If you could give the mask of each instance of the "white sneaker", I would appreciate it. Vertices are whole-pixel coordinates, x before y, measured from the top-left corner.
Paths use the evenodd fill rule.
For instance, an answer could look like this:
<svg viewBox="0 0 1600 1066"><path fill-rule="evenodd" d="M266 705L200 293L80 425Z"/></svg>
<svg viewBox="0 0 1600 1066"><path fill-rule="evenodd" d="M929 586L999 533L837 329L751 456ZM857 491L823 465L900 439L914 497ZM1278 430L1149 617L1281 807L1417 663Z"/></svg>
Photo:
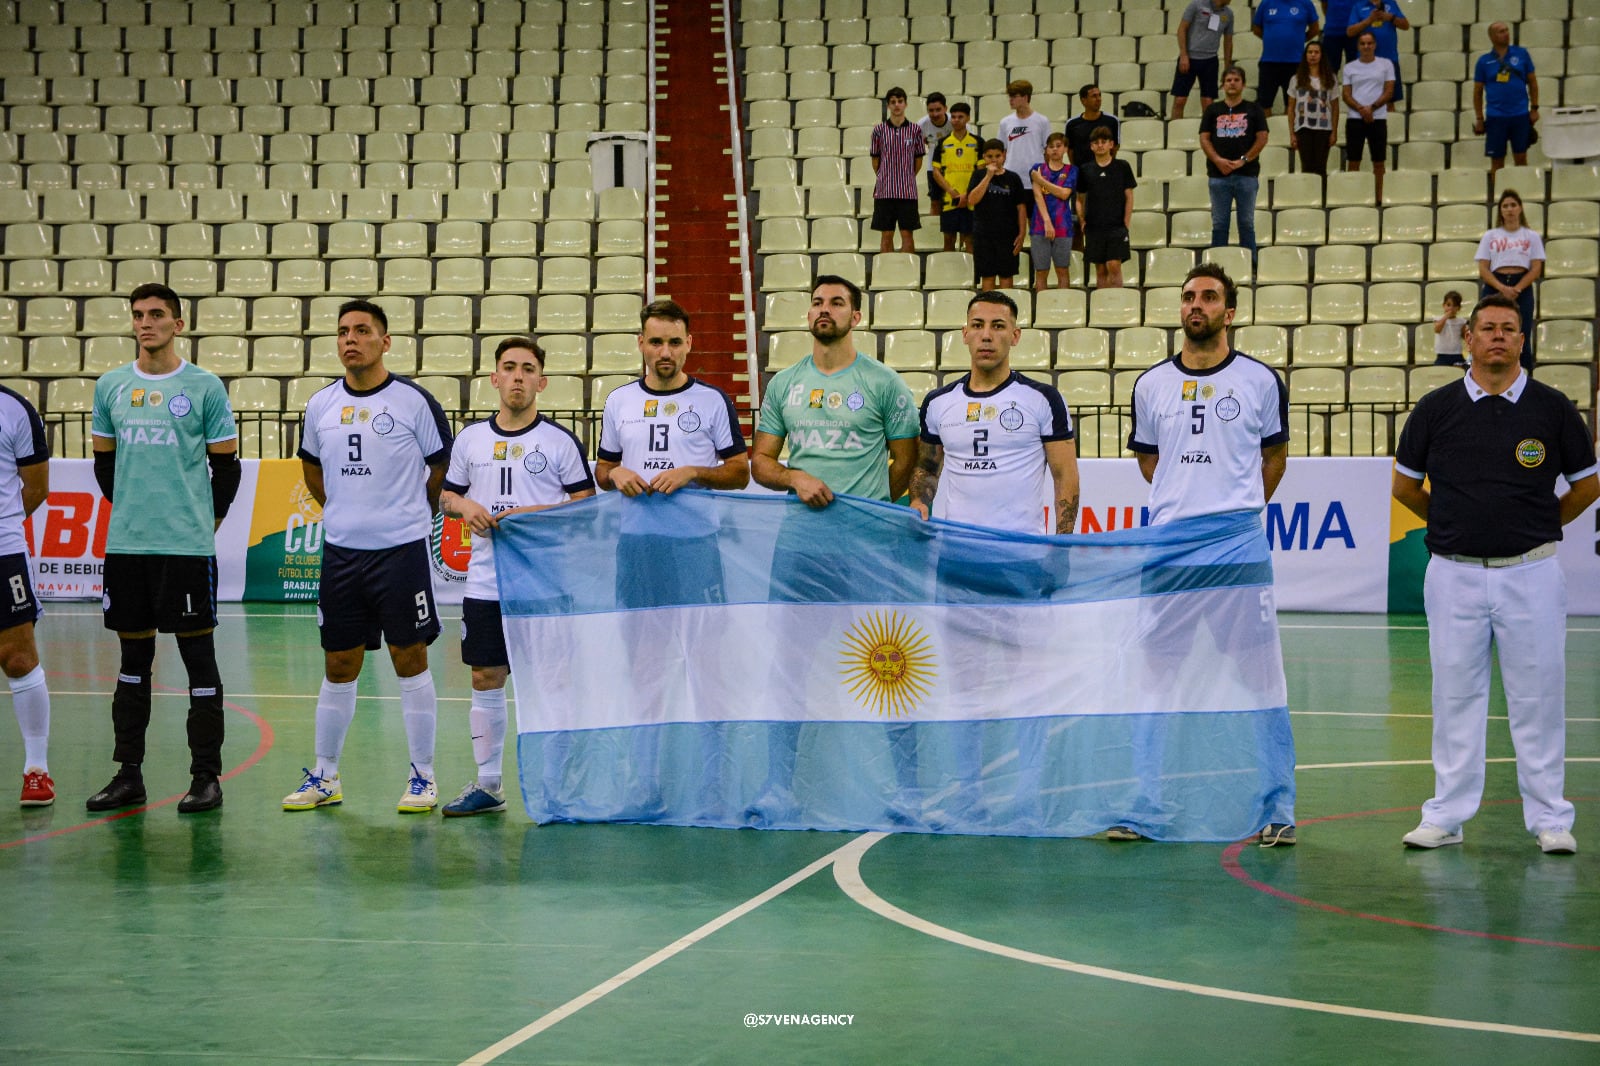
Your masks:
<svg viewBox="0 0 1600 1066"><path fill-rule="evenodd" d="M1548 829L1538 833L1537 839L1542 852L1550 854L1576 854L1577 846L1573 833L1565 829Z"/></svg>
<svg viewBox="0 0 1600 1066"><path fill-rule="evenodd" d="M337 805L342 803L342 788L340 778L336 775L330 778L325 778L308 769L302 771L306 778L297 789L284 798L282 806L285 811L297 811L314 809L321 806Z"/></svg>
<svg viewBox="0 0 1600 1066"><path fill-rule="evenodd" d="M398 813L425 813L435 808L437 804L437 793L435 781L431 778L422 776L413 763L407 786L397 806Z"/></svg>
<svg viewBox="0 0 1600 1066"><path fill-rule="evenodd" d="M1460 829L1452 831L1424 821L1415 829L1405 835L1402 839L1404 845L1411 848L1431 849L1449 845L1457 845L1463 842L1463 835Z"/></svg>

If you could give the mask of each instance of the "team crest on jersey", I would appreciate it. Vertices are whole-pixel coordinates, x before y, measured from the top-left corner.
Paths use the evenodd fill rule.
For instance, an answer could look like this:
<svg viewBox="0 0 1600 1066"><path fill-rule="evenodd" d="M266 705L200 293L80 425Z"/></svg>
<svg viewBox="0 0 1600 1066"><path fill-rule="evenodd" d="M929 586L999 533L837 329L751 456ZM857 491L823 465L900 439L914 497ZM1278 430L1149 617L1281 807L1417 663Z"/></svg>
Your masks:
<svg viewBox="0 0 1600 1066"><path fill-rule="evenodd" d="M493 456L494 460L506 460L508 452L508 444L504 441L496 441L493 447Z"/></svg>
<svg viewBox="0 0 1600 1066"><path fill-rule="evenodd" d="M145 390L141 389L134 389L131 394L130 399L130 407L140 407L144 406Z"/></svg>
<svg viewBox="0 0 1600 1066"><path fill-rule="evenodd" d="M1531 469L1540 466L1544 462L1547 453L1545 445L1539 440L1530 438L1520 441L1516 447L1516 457L1519 464L1524 467Z"/></svg>
<svg viewBox="0 0 1600 1066"><path fill-rule="evenodd" d="M645 401L643 413L645 418L653 418L657 416L659 401L655 399L649 399Z"/></svg>
<svg viewBox="0 0 1600 1066"><path fill-rule="evenodd" d="M442 513L434 516L430 533L429 544L430 567L436 582L446 585L460 585L465 583L471 553L471 541L469 529L459 519L447 518Z"/></svg>
<svg viewBox="0 0 1600 1066"><path fill-rule="evenodd" d="M853 391L846 399L846 406L853 411L859 411L864 406L865 402L864 396L858 391Z"/></svg>
<svg viewBox="0 0 1600 1066"><path fill-rule="evenodd" d="M808 407L820 410L823 406L825 394L825 390L819 389L812 389L809 396Z"/></svg>
<svg viewBox="0 0 1600 1066"><path fill-rule="evenodd" d="M982 412L983 420L988 421L994 421L998 414L998 408L991 404L984 406Z"/></svg>
<svg viewBox="0 0 1600 1066"><path fill-rule="evenodd" d="M829 410L837 410L842 406L844 399L842 395L836 392L828 394L826 398L826 405Z"/></svg>
<svg viewBox="0 0 1600 1066"><path fill-rule="evenodd" d="M1237 399L1231 393L1217 401L1215 408L1217 416L1225 422L1229 422L1237 418L1241 412L1241 407Z"/></svg>
<svg viewBox="0 0 1600 1066"><path fill-rule="evenodd" d="M982 405L974 402L968 402L966 409L966 421L971 422L976 422L980 420L981 415Z"/></svg>
<svg viewBox="0 0 1600 1066"><path fill-rule="evenodd" d="M1014 403L1000 414L999 421L1001 426L1008 431L1016 431L1024 425L1024 416Z"/></svg>
<svg viewBox="0 0 1600 1066"><path fill-rule="evenodd" d="M678 407L676 403L672 401L667 401L662 408L663 415L670 417L674 415L678 412Z"/></svg>
<svg viewBox="0 0 1600 1066"><path fill-rule="evenodd" d="M185 417L192 409L192 403L184 393L181 392L170 399L168 406L169 410L174 417Z"/></svg>
<svg viewBox="0 0 1600 1066"><path fill-rule="evenodd" d="M521 444L512 444L510 451L510 455L513 460L519 459L523 456L525 449Z"/></svg>
<svg viewBox="0 0 1600 1066"><path fill-rule="evenodd" d="M1215 387L1209 384L1201 386L1200 393L1201 398L1205 400L1210 400L1215 394Z"/></svg>
<svg viewBox="0 0 1600 1066"><path fill-rule="evenodd" d="M353 424L355 419L355 408L349 406L341 408L340 423L346 425Z"/></svg>
<svg viewBox="0 0 1600 1066"><path fill-rule="evenodd" d="M374 417L371 424L374 431L380 435L386 435L392 431L395 425L393 417L385 410Z"/></svg>
<svg viewBox="0 0 1600 1066"><path fill-rule="evenodd" d="M369 409L365 408L361 408L356 415L357 421L364 424L368 422L371 417L371 413Z"/></svg>
<svg viewBox="0 0 1600 1066"><path fill-rule="evenodd" d="M1197 382L1191 381L1185 381L1182 385L1182 400L1186 402L1193 401L1197 398Z"/></svg>
<svg viewBox="0 0 1600 1066"><path fill-rule="evenodd" d="M537 475L543 472L548 466L548 459L536 445L532 450L527 453L523 460L524 469L531 474Z"/></svg>
<svg viewBox="0 0 1600 1066"><path fill-rule="evenodd" d="M692 408L683 412L677 419L677 426L682 432L692 433L699 429L701 425L700 417Z"/></svg>
<svg viewBox="0 0 1600 1066"><path fill-rule="evenodd" d="M152 390L147 395L147 401L150 406L159 406L163 403L164 396L160 391Z"/></svg>

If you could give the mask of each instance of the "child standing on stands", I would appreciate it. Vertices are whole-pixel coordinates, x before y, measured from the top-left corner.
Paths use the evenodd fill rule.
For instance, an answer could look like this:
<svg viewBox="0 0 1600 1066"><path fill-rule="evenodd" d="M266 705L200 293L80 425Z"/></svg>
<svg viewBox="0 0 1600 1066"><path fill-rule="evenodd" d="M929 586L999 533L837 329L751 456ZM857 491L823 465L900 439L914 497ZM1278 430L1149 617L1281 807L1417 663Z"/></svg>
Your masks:
<svg viewBox="0 0 1600 1066"><path fill-rule="evenodd" d="M1444 295L1442 313L1433 323L1435 338L1435 365L1467 366L1463 356L1462 334L1465 321L1458 316L1464 299L1458 291L1451 290Z"/></svg>
<svg viewBox="0 0 1600 1066"><path fill-rule="evenodd" d="M984 164L973 173L966 204L973 210L974 261L981 289L991 290L997 287L1008 288L1013 286L1020 253L1028 237L1028 199L1021 178L1006 168L1006 146L999 139L984 141Z"/></svg>
<svg viewBox="0 0 1600 1066"><path fill-rule="evenodd" d="M1102 126L1092 130L1090 143L1094 158L1079 169L1078 194L1078 212L1084 228L1086 261L1095 265L1097 288L1123 287L1122 264L1131 254L1129 230L1137 181L1128 162L1113 158L1114 143L1111 129Z"/></svg>
<svg viewBox="0 0 1600 1066"><path fill-rule="evenodd" d="M1070 265L1075 221L1074 196L1078 181L1078 168L1064 161L1067 146L1065 134L1051 133L1046 142L1045 161L1034 166L1030 172L1034 205L1030 235L1030 253L1034 274L1034 287L1037 292L1048 288L1050 268L1054 263L1058 289L1070 287Z"/></svg>

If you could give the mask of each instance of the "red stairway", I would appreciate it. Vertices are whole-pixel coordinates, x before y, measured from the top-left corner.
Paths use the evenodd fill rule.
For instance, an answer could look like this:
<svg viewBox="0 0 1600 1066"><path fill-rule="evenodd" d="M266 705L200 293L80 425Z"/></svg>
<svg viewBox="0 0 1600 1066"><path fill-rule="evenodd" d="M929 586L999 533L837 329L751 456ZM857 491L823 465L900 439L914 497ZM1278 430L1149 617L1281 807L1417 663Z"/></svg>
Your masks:
<svg viewBox="0 0 1600 1066"><path fill-rule="evenodd" d="M691 314L694 349L687 368L693 375L726 390L742 413L751 406L744 322L744 289L739 252L739 215L733 171L733 151L728 88L737 66L724 45L725 6L720 0L673 0L656 4L656 91L655 102L657 181L655 263L657 296L673 298Z"/></svg>

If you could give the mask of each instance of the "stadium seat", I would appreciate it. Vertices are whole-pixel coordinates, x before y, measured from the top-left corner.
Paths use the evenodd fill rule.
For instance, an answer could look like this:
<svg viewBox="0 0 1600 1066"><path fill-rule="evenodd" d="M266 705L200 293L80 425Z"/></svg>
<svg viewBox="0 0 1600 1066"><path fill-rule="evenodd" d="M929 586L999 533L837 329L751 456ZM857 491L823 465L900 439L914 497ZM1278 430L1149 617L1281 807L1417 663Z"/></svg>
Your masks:
<svg viewBox="0 0 1600 1066"><path fill-rule="evenodd" d="M195 344L195 361L198 366L219 376L232 377L246 373L249 367L249 343L244 337L220 336L203 336Z"/></svg>
<svg viewBox="0 0 1600 1066"><path fill-rule="evenodd" d="M1316 323L1298 327L1294 332L1292 366L1345 366L1348 362L1347 338L1344 326L1321 323Z"/></svg>
<svg viewBox="0 0 1600 1066"><path fill-rule="evenodd" d="M1594 402L1596 393L1594 380L1589 366L1570 364L1554 364L1540 367L1537 372L1538 380L1560 391L1582 410L1587 410Z"/></svg>
<svg viewBox="0 0 1600 1066"><path fill-rule="evenodd" d="M1368 277L1367 248L1349 244L1331 244L1316 250L1315 254L1313 279L1316 283L1345 282L1365 283ZM1296 248L1283 250L1302 250Z"/></svg>
<svg viewBox="0 0 1600 1066"><path fill-rule="evenodd" d="M1090 295L1088 324L1098 328L1114 328L1140 325L1141 319L1141 299L1138 290L1120 289L1097 289ZM1054 325L1053 319L1049 322L1041 320L1040 326ZM1048 290L1049 293L1074 291L1072 290ZM1075 325L1079 323L1062 323Z"/></svg>
<svg viewBox="0 0 1600 1066"><path fill-rule="evenodd" d="M1110 367L1111 337L1109 331L1100 328L1074 327L1061 330L1058 335L1055 365L1062 369L1105 369Z"/></svg>
<svg viewBox="0 0 1600 1066"><path fill-rule="evenodd" d="M1595 331L1593 323L1572 319L1558 319L1540 322L1536 326L1534 346L1540 363L1553 362L1574 362L1589 363L1594 361L1596 353Z"/></svg>
<svg viewBox="0 0 1600 1066"><path fill-rule="evenodd" d="M1346 402L1346 375L1344 369L1328 367L1316 367L1304 369L1292 370L1289 375L1288 387L1291 404L1340 406Z"/></svg>
<svg viewBox="0 0 1600 1066"><path fill-rule="evenodd" d="M1404 368L1397 366L1358 366L1350 371L1348 382L1348 401L1353 404L1377 404L1395 406L1404 404L1406 400L1406 374Z"/></svg>
<svg viewBox="0 0 1600 1066"><path fill-rule="evenodd" d="M1408 243L1383 243L1371 249L1370 277L1374 281L1415 281L1424 275L1424 252L1420 245Z"/></svg>
<svg viewBox="0 0 1600 1066"><path fill-rule="evenodd" d="M1540 283L1538 294L1539 311L1542 318L1579 318L1594 319L1596 310L1594 281L1586 278L1561 278Z"/></svg>
<svg viewBox="0 0 1600 1066"><path fill-rule="evenodd" d="M1413 405L1425 395L1434 389L1444 385L1460 382L1464 372L1462 368L1451 366L1421 365L1411 368L1408 373L1408 402Z"/></svg>
<svg viewBox="0 0 1600 1066"><path fill-rule="evenodd" d="M1256 323L1271 325L1302 325L1308 321L1307 300L1307 289L1302 285L1264 285L1256 288L1254 296L1254 318Z"/></svg>
<svg viewBox="0 0 1600 1066"><path fill-rule="evenodd" d="M1056 379L1056 387L1072 411L1087 407L1105 407L1111 404L1111 376L1103 370L1072 370L1061 373Z"/></svg>
<svg viewBox="0 0 1600 1066"><path fill-rule="evenodd" d="M892 290L873 294L872 321L874 329L887 330L922 329L925 321L925 309L921 291ZM809 296L805 302L809 307ZM771 326L767 328L783 328Z"/></svg>
<svg viewBox="0 0 1600 1066"><path fill-rule="evenodd" d="M1354 327L1352 348L1352 360L1356 365L1383 366L1405 366L1408 361L1407 328L1398 323L1370 322ZM1431 323L1418 329L1427 332L1429 341L1425 350L1432 356Z"/></svg>
<svg viewBox="0 0 1600 1066"><path fill-rule="evenodd" d="M1232 332L1232 342L1234 347L1273 367L1285 367L1289 360L1289 334L1285 326L1265 324L1255 324L1236 328Z"/></svg>
<svg viewBox="0 0 1600 1066"><path fill-rule="evenodd" d="M1147 368L1168 359L1172 353L1171 345L1166 330L1150 326L1120 328L1115 335L1115 353L1113 367L1118 370Z"/></svg>

